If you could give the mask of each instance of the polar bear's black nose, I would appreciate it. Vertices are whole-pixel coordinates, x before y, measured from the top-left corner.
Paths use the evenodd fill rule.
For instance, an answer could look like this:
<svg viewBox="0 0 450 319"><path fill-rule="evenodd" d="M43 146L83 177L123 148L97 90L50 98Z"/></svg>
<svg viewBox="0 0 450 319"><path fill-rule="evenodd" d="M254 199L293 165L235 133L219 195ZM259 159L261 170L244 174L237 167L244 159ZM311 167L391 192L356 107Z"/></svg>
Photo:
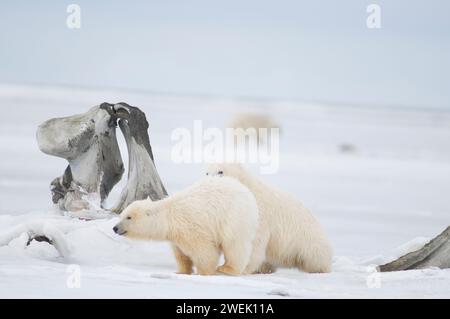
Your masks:
<svg viewBox="0 0 450 319"><path fill-rule="evenodd" d="M113 226L113 231L116 233L118 233L118 228L116 225L114 228Z"/></svg>

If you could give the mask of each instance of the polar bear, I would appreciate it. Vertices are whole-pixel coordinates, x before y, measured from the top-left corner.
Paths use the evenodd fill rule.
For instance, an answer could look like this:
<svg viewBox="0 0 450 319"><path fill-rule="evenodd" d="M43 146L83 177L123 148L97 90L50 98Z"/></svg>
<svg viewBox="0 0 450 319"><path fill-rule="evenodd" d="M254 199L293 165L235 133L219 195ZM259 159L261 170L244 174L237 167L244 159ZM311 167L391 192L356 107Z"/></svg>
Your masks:
<svg viewBox="0 0 450 319"><path fill-rule="evenodd" d="M230 275L243 274L252 257L258 259L254 264L264 260L264 250L260 256L252 253L253 245L259 223L259 213L255 199L251 191L233 178L206 177L182 191L159 201L144 200L132 202L122 213L120 221L113 229L116 233L130 238L154 240L167 240L171 242L178 267L178 273L185 274L192 274L194 265L199 275L211 275L219 272ZM221 251L224 253L225 264L217 268Z"/></svg>
<svg viewBox="0 0 450 319"><path fill-rule="evenodd" d="M259 113L237 113L233 118L228 126L235 129L235 134L239 137L245 136L245 132L238 130L241 129L245 130L250 129L255 129L255 136L259 144L267 143L270 139L271 129L276 128L280 129L280 127L273 119L270 115ZM267 129L267 135L262 134L261 129Z"/></svg>
<svg viewBox="0 0 450 319"><path fill-rule="evenodd" d="M332 260L332 248L321 226L318 222L304 206L291 195L268 185L264 183L256 177L251 175L243 169L241 165L236 163L224 163L222 164L211 164L208 168L207 175L231 176L237 179L251 190L255 196L260 211L261 221L269 226L269 237L266 252L266 263L261 266L260 272L274 272L276 266L295 267L306 272L317 273L330 272Z"/></svg>

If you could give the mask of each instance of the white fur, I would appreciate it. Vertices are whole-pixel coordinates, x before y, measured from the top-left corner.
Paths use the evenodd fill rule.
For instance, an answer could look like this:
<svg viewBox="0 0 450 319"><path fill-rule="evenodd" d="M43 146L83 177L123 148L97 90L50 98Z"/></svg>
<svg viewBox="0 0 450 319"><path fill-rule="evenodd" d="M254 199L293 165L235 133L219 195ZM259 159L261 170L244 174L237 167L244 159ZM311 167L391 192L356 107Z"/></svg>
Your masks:
<svg viewBox="0 0 450 319"><path fill-rule="evenodd" d="M268 225L270 234L267 245L266 253L267 263L264 268L275 266L296 267L307 272L327 272L331 271L332 249L321 226L302 203L297 200L291 195L268 185L248 173L238 164L226 163L228 164L212 164L208 169L208 174L234 177L250 189L255 196L260 212L262 224Z"/></svg>
<svg viewBox="0 0 450 319"><path fill-rule="evenodd" d="M259 213L254 196L244 185L231 178L208 177L203 179L184 190L160 201L154 202L150 200L137 201L128 206L121 215L121 221L116 225L118 232L132 238L159 240L168 240L172 242L180 273L192 274L192 266L195 265L199 274L206 275L214 274L219 260L220 252L224 252L225 264L216 270L228 274L237 275L243 273L250 259L252 251L252 245L259 222Z"/></svg>
<svg viewBox="0 0 450 319"><path fill-rule="evenodd" d="M255 129L256 137L259 143L268 143L267 137L270 141L270 130L267 136L260 134L260 129L264 129L279 128L279 125L274 121L272 117L266 114L258 113L239 113L234 116L229 125L232 128L236 129L235 134L241 137L245 133L238 130L239 129Z"/></svg>

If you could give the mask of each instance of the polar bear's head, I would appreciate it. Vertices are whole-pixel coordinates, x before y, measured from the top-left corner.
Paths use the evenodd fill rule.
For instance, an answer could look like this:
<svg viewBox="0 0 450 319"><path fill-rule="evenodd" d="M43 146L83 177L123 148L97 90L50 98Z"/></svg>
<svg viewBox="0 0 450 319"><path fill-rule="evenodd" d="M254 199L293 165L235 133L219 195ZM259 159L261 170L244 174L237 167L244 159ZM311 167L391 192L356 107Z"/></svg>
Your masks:
<svg viewBox="0 0 450 319"><path fill-rule="evenodd" d="M144 200L136 201L131 204L121 213L119 222L113 229L114 232L119 235L137 239L146 239L161 240L165 239L167 226L159 203L149 200Z"/></svg>
<svg viewBox="0 0 450 319"><path fill-rule="evenodd" d="M233 177L239 179L242 175L242 170L243 172L242 166L238 163L213 163L215 164L210 164L207 169L206 175L211 176L228 176Z"/></svg>

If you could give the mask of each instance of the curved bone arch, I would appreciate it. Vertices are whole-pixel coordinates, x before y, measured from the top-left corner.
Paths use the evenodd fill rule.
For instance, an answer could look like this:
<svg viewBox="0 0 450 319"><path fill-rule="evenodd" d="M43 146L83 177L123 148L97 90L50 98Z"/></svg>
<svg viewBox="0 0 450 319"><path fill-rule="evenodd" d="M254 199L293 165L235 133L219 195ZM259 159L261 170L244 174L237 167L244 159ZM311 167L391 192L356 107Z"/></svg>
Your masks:
<svg viewBox="0 0 450 319"><path fill-rule="evenodd" d="M387 264L379 266L381 272L397 271L404 270L419 269L431 267L437 267L442 269L446 268L450 268L450 225L440 234L420 249L405 255Z"/></svg>
<svg viewBox="0 0 450 319"><path fill-rule="evenodd" d="M92 209L91 205L87 197L97 196L103 209L103 203L115 185L119 182L123 175L124 169L116 134L116 128L118 123L127 143L129 159L128 181L119 201L113 208L113 212L119 213L131 202L149 197L153 200L163 199L167 194L155 167L153 156L148 134L148 123L144 114L139 108L123 103L113 104L103 103L92 108L87 113L61 118L50 119L39 126L37 133L37 140L41 151L47 154L63 158L70 162L62 176L56 178L51 182L52 200L61 210L73 212Z"/></svg>

